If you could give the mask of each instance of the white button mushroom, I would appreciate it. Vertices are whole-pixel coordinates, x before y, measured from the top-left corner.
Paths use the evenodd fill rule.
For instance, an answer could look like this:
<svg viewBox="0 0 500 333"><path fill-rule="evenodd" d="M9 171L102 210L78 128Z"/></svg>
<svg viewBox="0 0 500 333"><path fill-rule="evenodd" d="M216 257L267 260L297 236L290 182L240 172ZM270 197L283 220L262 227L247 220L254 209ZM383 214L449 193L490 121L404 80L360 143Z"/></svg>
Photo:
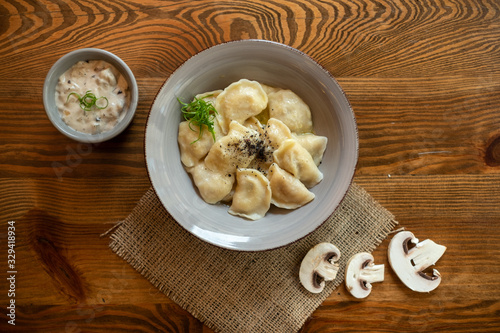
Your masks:
<svg viewBox="0 0 500 333"><path fill-rule="evenodd" d="M311 249L309 251L303 259L300 267L299 276L300 281L307 290L313 293L320 293L323 289L325 285L325 281L331 281L335 279L339 268L338 264L334 263L336 261L340 258L340 252L338 248L332 244L324 242L318 244Z"/></svg>
<svg viewBox="0 0 500 333"><path fill-rule="evenodd" d="M380 282L384 280L384 271L385 267L383 264L379 265L374 265L374 257L369 253L364 252L353 255L347 265L345 279L346 287L353 296L357 298L365 298L370 294L372 287L371 283Z"/></svg>
<svg viewBox="0 0 500 333"><path fill-rule="evenodd" d="M438 244L428 239L421 242L409 231L403 231L396 234L392 239L388 248L388 256L390 265L401 280L405 285L414 291L421 292L429 292L437 288L441 281L441 277L438 271L434 269L432 275L428 275L423 271L430 266L435 264L444 253L447 247ZM415 247L409 249L409 242L415 244Z"/></svg>

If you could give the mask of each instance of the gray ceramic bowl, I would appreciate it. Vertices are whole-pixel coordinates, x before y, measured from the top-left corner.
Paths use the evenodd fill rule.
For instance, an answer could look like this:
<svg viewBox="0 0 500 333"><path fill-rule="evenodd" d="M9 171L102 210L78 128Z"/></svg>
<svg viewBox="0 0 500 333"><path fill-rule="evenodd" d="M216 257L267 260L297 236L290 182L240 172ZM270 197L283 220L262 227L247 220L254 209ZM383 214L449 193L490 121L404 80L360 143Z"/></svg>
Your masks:
<svg viewBox="0 0 500 333"><path fill-rule="evenodd" d="M182 227L206 242L228 249L246 251L255 251L275 248L289 244L307 235L323 224L343 199L352 181L358 157L358 139L356 121L350 105L342 89L331 75L306 54L283 44L260 40L245 40L217 45L197 54L187 61L170 76L159 92L152 106L147 123L145 142L146 163L152 184L163 205ZM177 137L181 114L178 98L184 101L191 100L196 94L223 88L242 78L256 80L269 85L290 89L295 92L310 106L316 134L328 137L328 145L320 168L325 178L311 190L317 196L314 200L301 208L293 210L284 210L273 207L263 219L252 221L230 215L226 205L209 205L201 199L190 177L181 164Z"/></svg>
<svg viewBox="0 0 500 333"><path fill-rule="evenodd" d="M84 48L73 51L63 56L52 66L47 75L44 83L43 92L43 99L44 107L48 117L55 127L63 134L70 138L80 142L89 143L94 143L106 141L118 135L129 125L133 118L137 107L138 99L138 88L135 77L130 69L124 61L112 53L101 49L89 48ZM124 118L110 131L98 134L88 134L77 131L67 125L62 119L57 108L55 98L55 91L59 77L73 65L82 60L103 60L115 66L118 71L124 76L128 83L131 95L130 104L126 106Z"/></svg>

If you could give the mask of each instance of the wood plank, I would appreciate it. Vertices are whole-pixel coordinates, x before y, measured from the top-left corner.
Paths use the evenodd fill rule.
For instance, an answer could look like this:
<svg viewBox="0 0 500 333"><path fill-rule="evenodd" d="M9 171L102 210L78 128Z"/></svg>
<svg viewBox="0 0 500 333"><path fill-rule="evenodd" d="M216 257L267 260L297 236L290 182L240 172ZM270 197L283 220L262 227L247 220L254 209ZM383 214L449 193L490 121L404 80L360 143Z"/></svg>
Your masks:
<svg viewBox="0 0 500 333"><path fill-rule="evenodd" d="M470 301L445 303L428 301L424 302L399 302L391 303L367 301L363 302L342 302L326 301L314 314L300 332L358 332L362 331L377 332L421 332L425 331L468 332L498 332L499 319L496 315L499 310L499 302L483 301L485 302ZM37 330L76 332L99 332L110 330L152 332L162 331L171 332L179 331L198 332L213 332L176 305L144 303L132 307L125 305L81 305L69 307L57 306L46 307L38 306L29 308L19 307L18 325L9 331L14 332L21 331L28 325ZM479 311L489 316L476 316ZM109 319L119 319L118 323Z"/></svg>
<svg viewBox="0 0 500 333"><path fill-rule="evenodd" d="M481 76L499 72L500 68L496 63L494 49L500 34L498 15L499 4L493 2L451 1L426 8L409 2L329 2L296 0L285 3L261 1L234 1L230 3L206 1L190 1L159 6L124 3L109 5L93 2L81 7L69 2L61 2L60 7L39 5L35 9L29 4L5 6L2 30L12 37L0 40L0 54L5 62L13 65L13 72L0 65L0 78L7 74L43 77L44 68L29 61L34 56L39 57L41 62L52 63L64 53L76 47L83 38L87 46L102 47L118 54L128 63L141 62L142 66L137 72L140 77L149 77L164 71L171 72L192 55L207 47L224 41L246 38L259 38L279 41L303 50L323 64L337 76L368 76L401 77L462 75ZM24 59L15 58L15 51L25 53ZM459 29L449 21L460 21ZM106 34L111 28L114 34Z"/></svg>
<svg viewBox="0 0 500 333"><path fill-rule="evenodd" d="M8 328L10 332L24 332L27 326L37 331L52 332L99 332L108 331L131 332L188 332L205 333L214 332L174 304L154 304L149 302L144 304L131 305L110 305L106 304L94 305L79 304L72 306L22 306L17 309L18 318L16 320L16 326L6 326L5 321L0 322L0 328Z"/></svg>
<svg viewBox="0 0 500 333"><path fill-rule="evenodd" d="M380 332L425 332L431 331L442 332L498 332L500 321L498 314L500 307L498 300L485 301L465 300L445 302L435 301L430 297L426 300L420 300L412 297L402 302L377 302L367 301L337 302L328 300L314 313L311 319L300 332Z"/></svg>
<svg viewBox="0 0 500 333"><path fill-rule="evenodd" d="M338 78L348 96L358 121L360 141L359 161L357 171L359 175L376 174L451 174L475 172L498 174L500 162L500 122L496 105L500 104L500 76L486 82L479 78L404 79L394 78ZM111 177L129 174L144 175L143 140L147 117L153 98L163 83L163 78L139 80L140 90L149 92L142 97L133 123L120 137L99 145L80 144L64 137L51 124L45 114L40 99L5 99L0 96L0 105L5 111L0 114L0 171L6 176L25 175L53 177L61 173L65 177L102 177L104 172ZM112 162L105 157L112 151L116 154ZM41 97L41 85L35 90Z"/></svg>

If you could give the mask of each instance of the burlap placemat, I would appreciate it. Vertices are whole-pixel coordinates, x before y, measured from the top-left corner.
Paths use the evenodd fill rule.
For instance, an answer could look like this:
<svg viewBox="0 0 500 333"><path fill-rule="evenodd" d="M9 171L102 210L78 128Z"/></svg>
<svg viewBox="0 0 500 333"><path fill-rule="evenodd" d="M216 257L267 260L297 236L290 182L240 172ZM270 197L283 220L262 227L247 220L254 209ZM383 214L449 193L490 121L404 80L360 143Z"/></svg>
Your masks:
<svg viewBox="0 0 500 333"><path fill-rule="evenodd" d="M145 194L132 212L111 235L110 247L171 299L216 332L297 332L312 313L343 281L346 262L352 255L361 251L371 252L388 234L397 223L392 214L380 205L362 188L354 183L338 209L321 227L303 239L292 244L278 249L259 252L241 252L223 249L202 241L185 230L167 213L152 188ZM340 270L335 281L328 283L321 294L308 293L301 285L298 278L300 263L308 250L319 242L331 242L341 250Z"/></svg>

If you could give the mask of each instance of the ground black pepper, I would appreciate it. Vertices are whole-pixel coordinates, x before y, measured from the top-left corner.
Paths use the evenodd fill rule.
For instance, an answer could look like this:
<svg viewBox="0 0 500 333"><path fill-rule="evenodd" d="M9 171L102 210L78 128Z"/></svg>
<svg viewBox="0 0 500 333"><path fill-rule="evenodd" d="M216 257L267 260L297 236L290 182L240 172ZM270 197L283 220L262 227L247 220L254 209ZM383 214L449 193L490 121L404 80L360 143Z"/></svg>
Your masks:
<svg viewBox="0 0 500 333"><path fill-rule="evenodd" d="M267 173L267 165L273 162L273 153L275 149L271 144L266 130L268 126L263 126L261 132L247 131L240 140L233 141L227 144L227 147L223 148L221 144L220 149L227 149L226 154L237 157L234 161L236 166L248 165L248 162L251 161L252 167L261 172Z"/></svg>

